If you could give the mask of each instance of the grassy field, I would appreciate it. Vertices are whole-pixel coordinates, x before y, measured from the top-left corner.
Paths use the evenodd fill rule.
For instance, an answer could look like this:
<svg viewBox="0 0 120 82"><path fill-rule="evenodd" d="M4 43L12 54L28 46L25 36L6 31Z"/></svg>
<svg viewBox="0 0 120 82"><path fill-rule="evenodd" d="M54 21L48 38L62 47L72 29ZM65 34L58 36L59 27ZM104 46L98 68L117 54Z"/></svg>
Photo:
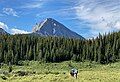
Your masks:
<svg viewBox="0 0 120 82"><path fill-rule="evenodd" d="M0 82L120 82L120 62L112 63L113 64L104 65L98 64L94 62L90 64L89 62L83 62L85 63L78 62L78 63L70 61L67 61L59 63L44 63L32 61L24 61L21 66L14 66L12 67L13 71L10 73L8 73L8 67L7 65L3 65L0 70ZM69 72L71 68L77 68L79 72L78 74L78 78L76 79L70 76Z"/></svg>

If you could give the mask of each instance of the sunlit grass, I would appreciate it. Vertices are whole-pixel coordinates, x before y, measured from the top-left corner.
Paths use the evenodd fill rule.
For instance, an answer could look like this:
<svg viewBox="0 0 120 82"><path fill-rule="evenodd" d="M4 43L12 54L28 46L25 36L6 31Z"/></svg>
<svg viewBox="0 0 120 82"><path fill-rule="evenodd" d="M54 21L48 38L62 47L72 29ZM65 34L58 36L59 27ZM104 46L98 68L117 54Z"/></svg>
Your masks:
<svg viewBox="0 0 120 82"><path fill-rule="evenodd" d="M120 62L118 62L106 65L97 64L93 62L91 65L89 62L80 63L79 61L78 63L69 61L58 63L44 63L32 61L30 63L28 60L27 64L25 64L22 66L13 66L13 72L7 75L3 75L8 78L6 79L8 80L3 80L0 76L0 82L120 82ZM79 70L78 77L77 79L74 78L70 76L69 72L72 67L73 69L73 67L77 68ZM35 74L30 74L23 76L16 75L14 72L21 71L19 70L24 71L35 72ZM7 70L7 66L3 66L2 69L3 70ZM24 63L26 63L25 61ZM2 77L2 74L1 75Z"/></svg>

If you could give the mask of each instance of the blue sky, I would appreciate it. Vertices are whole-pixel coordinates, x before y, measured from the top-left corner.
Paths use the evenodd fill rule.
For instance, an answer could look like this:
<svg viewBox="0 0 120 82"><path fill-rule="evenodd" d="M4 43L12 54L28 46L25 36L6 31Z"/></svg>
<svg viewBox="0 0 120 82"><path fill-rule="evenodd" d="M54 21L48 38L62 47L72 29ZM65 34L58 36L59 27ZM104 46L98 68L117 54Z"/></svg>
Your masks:
<svg viewBox="0 0 120 82"><path fill-rule="evenodd" d="M73 31L74 31L86 38L96 37L99 33L106 33L120 30L120 0L0 0L0 28L2 28L6 30L8 32L12 34L23 33L29 33L31 32L34 25L47 18L53 18L63 24L67 27Z"/></svg>

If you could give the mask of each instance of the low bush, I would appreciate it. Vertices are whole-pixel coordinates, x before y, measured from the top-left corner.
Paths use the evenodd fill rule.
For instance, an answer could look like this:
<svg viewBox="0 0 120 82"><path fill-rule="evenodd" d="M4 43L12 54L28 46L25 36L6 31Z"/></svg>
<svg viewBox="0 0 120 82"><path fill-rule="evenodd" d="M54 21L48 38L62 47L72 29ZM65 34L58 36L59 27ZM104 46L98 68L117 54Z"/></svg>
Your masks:
<svg viewBox="0 0 120 82"><path fill-rule="evenodd" d="M36 72L35 71L31 72L33 71L18 71L14 73L17 74L19 76L24 76L32 74L36 74Z"/></svg>
<svg viewBox="0 0 120 82"><path fill-rule="evenodd" d="M5 75L1 75L1 77L3 80L7 80L7 77Z"/></svg>

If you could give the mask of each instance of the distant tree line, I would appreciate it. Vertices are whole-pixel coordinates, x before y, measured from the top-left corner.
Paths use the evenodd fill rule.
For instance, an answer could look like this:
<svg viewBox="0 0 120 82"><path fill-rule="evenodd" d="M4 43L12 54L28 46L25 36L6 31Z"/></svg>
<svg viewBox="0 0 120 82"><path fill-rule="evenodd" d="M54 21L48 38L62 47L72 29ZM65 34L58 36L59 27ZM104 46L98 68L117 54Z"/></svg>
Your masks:
<svg viewBox="0 0 120 82"><path fill-rule="evenodd" d="M24 60L31 60L49 62L59 62L69 60L71 60L83 62L86 60L98 62L104 64L117 61L119 58L120 60L120 32L114 32L114 33L102 35L100 33L99 36L97 38L93 39L86 40L74 39L67 38L49 37L44 37L29 35L0 35L0 63L4 63L9 64L10 61L13 64L18 64L19 61Z"/></svg>

